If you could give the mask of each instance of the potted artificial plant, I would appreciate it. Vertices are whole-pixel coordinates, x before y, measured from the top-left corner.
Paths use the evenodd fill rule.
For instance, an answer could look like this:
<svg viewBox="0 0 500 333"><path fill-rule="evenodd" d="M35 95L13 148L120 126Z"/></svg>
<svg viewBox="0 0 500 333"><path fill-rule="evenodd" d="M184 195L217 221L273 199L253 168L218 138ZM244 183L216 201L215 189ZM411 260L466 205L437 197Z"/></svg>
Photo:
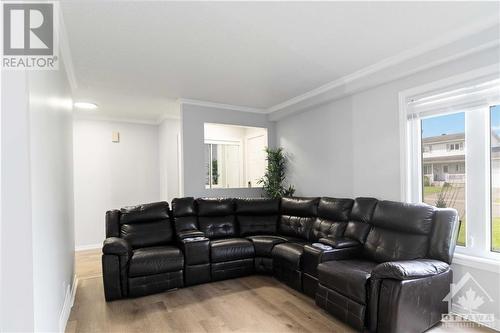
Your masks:
<svg viewBox="0 0 500 333"><path fill-rule="evenodd" d="M293 196L295 189L291 184L287 188L285 184L286 175L287 159L281 146L277 148L266 148L265 150L267 155L266 159L268 163L264 176L258 180L258 184L262 184L265 194L271 198L277 198L289 196Z"/></svg>

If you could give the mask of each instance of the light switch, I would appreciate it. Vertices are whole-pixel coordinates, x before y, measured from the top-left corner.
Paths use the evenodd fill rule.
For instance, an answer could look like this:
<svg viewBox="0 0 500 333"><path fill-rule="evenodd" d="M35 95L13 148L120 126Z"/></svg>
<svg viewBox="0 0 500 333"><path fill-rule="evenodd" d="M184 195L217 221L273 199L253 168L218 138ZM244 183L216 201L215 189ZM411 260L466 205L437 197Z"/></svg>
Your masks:
<svg viewBox="0 0 500 333"><path fill-rule="evenodd" d="M120 141L120 133L118 131L114 131L112 134L112 142L117 143L121 142Z"/></svg>

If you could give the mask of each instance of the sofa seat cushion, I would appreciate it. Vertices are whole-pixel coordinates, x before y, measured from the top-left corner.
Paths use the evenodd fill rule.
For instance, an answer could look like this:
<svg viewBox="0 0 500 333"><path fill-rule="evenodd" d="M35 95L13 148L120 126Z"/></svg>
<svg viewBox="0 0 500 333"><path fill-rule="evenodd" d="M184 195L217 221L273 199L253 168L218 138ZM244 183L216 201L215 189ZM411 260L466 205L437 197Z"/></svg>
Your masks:
<svg viewBox="0 0 500 333"><path fill-rule="evenodd" d="M331 261L322 263L318 266L319 282L323 285L361 304L366 304L367 300L368 285L372 270L374 269L377 263L369 261L359 260L342 260L340 261Z"/></svg>
<svg viewBox="0 0 500 333"><path fill-rule="evenodd" d="M285 237L269 235L258 235L256 236L248 236L247 239L251 240L254 246L255 250L255 256L260 257L271 257L272 251L275 245L289 241Z"/></svg>
<svg viewBox="0 0 500 333"><path fill-rule="evenodd" d="M130 261L129 272L129 277L145 276L182 270L184 263L184 258L182 253L179 248L172 246L160 246L156 247L152 247L142 248L134 250Z"/></svg>
<svg viewBox="0 0 500 333"><path fill-rule="evenodd" d="M291 242L283 243L275 245L272 251L272 256L274 261L279 261L281 265L285 265L294 270L300 270L301 264L301 258L304 251L304 245L309 243L305 242Z"/></svg>
<svg viewBox="0 0 500 333"><path fill-rule="evenodd" d="M210 246L211 258L211 262L222 262L243 259L249 258L253 258L255 253L253 244L250 240L242 238L229 238L225 239L220 239L211 241Z"/></svg>

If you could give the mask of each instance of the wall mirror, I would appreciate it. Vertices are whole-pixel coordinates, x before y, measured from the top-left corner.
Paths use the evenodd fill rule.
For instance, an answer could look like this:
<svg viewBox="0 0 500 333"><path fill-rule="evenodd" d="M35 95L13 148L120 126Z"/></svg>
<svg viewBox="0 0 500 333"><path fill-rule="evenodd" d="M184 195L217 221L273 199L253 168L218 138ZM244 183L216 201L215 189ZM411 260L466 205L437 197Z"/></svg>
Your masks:
<svg viewBox="0 0 500 333"><path fill-rule="evenodd" d="M266 166L266 154L265 149L268 144L267 128L252 127L210 123L204 123L204 150L205 186L207 189L214 188L228 188L261 187L257 182L264 174Z"/></svg>

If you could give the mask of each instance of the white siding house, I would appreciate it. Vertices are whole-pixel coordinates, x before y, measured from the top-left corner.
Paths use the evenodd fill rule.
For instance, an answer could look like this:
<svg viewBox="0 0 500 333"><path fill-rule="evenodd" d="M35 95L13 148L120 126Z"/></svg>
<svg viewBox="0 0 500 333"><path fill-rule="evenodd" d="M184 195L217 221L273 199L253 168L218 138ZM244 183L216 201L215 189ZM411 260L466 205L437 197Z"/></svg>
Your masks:
<svg viewBox="0 0 500 333"><path fill-rule="evenodd" d="M461 133L459 134L448 134L426 138L422 139L423 165L424 183L428 183L428 185L437 184L442 184L443 182L454 183L465 183L465 155L466 151L465 140L465 135Z"/></svg>

